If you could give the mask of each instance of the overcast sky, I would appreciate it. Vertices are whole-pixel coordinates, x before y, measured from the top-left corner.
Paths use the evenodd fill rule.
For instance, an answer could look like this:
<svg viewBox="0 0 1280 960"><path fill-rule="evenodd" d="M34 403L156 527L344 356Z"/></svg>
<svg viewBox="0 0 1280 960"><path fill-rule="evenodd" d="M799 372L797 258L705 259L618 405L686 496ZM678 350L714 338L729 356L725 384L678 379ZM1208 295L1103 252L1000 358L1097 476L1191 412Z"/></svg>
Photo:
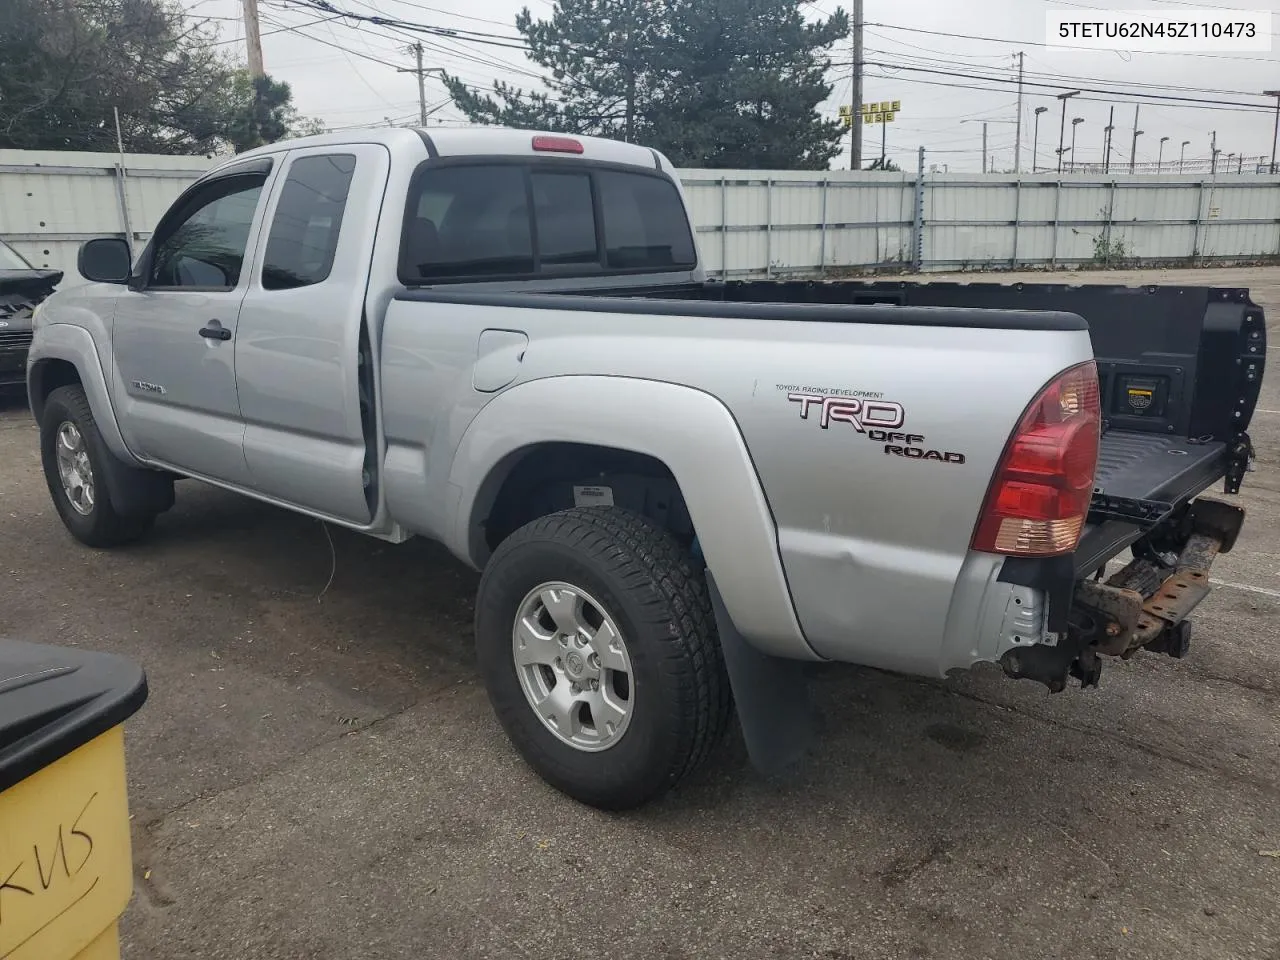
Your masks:
<svg viewBox="0 0 1280 960"><path fill-rule="evenodd" d="M1260 91L1280 88L1280 0L1257 0L1237 7L1273 11L1273 51L1239 56L1100 52L1045 47L1045 11L1071 10L1086 18L1097 9L1152 9L1173 17L1193 7L1229 7L1227 0L1134 0L1111 4L1096 0L865 0L866 100L901 100L902 111L886 130L888 155L904 167L914 168L916 147L925 145L930 163L947 164L950 170L979 170L983 119L988 120L988 144L995 169L1012 169L1015 133L1016 87L977 91L964 86L995 86L975 76L1016 76L1016 53L1025 54L1022 169L1029 170L1035 106L1051 108L1039 118L1039 165L1052 163L1062 112L1054 93L1081 87L1164 93L1196 100L1257 106L1171 105L1141 100L1137 160L1156 161L1160 137L1166 137L1163 160L1175 160L1185 139L1187 159L1208 157L1214 129L1222 155L1270 156L1274 115ZM290 83L298 109L334 128L367 123L410 122L417 117L417 80L390 64L412 67L411 37L380 26L354 25L339 19L316 23L324 14L279 0L259 0L265 65L269 74ZM338 9L493 35L492 41L509 44L522 0L331 0ZM423 35L428 67L443 67L486 89L496 77L527 86L537 83L526 71L538 71L518 49ZM1067 103L1067 145L1072 119L1079 116L1075 154L1080 161L1100 161L1109 106L1115 104L1113 160L1128 161L1134 116L1133 96L1087 93ZM243 58L241 0L183 0L194 15L213 17L222 41ZM834 118L839 104L850 101L851 46L833 50L835 89L824 111ZM462 120L437 78L427 77L427 96L432 122L456 123ZM881 127L869 126L864 139L866 157L879 156ZM834 10L841 0L817 0L810 5L814 17ZM533 15L550 16L552 0L528 0ZM844 153L832 166L848 167L847 139Z"/></svg>

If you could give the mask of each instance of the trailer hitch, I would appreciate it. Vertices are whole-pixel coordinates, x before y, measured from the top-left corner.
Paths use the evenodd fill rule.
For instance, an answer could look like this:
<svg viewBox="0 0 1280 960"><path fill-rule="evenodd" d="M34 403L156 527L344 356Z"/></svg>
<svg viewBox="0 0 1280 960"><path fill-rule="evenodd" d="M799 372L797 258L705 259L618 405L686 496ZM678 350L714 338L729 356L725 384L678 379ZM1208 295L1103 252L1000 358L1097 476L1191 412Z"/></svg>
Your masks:
<svg viewBox="0 0 1280 960"><path fill-rule="evenodd" d="M1065 688L1068 678L1078 679L1083 687L1096 685L1101 671L1100 654L1128 659L1143 649L1182 659L1189 651L1191 632L1188 616L1210 591L1209 570L1216 556L1232 549L1243 523L1244 509L1218 501L1197 499L1163 529L1152 533L1153 542L1135 546L1135 559L1103 582L1085 579L1076 584L1067 631L1058 644L1011 649L1000 660L1008 676L1038 680L1055 693Z"/></svg>

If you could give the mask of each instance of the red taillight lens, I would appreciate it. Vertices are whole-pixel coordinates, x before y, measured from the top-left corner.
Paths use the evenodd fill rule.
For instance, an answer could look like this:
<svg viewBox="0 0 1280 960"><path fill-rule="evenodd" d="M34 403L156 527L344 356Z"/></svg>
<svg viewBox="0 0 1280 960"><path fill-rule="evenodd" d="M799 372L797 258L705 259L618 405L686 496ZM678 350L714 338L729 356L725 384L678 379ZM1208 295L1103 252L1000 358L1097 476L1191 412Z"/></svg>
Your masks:
<svg viewBox="0 0 1280 960"><path fill-rule="evenodd" d="M580 154L584 153L584 148L581 142L573 138L552 136L534 136L532 142L532 148L536 151Z"/></svg>
<svg viewBox="0 0 1280 960"><path fill-rule="evenodd" d="M1004 453L990 488L971 546L976 551L1027 556L1050 556L1071 552L1076 547L1089 510L1097 461L1101 418L1096 363L1090 361L1067 370L1042 391L1023 416Z"/></svg>

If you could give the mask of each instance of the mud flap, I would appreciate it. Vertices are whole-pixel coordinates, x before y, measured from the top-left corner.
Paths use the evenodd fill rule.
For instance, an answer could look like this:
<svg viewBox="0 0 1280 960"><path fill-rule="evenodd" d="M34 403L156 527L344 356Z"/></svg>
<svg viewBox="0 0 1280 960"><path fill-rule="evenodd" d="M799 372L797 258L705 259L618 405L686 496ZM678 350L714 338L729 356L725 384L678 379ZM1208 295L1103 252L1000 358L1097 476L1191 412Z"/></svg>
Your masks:
<svg viewBox="0 0 1280 960"><path fill-rule="evenodd" d="M739 633L728 614L712 573L708 568L706 576L721 644L739 721L752 765L762 775L773 776L783 772L802 759L814 741L817 724L802 661L782 659L760 652Z"/></svg>
<svg viewBox="0 0 1280 960"><path fill-rule="evenodd" d="M174 484L172 476L156 470L134 468L121 462L103 444L105 455L102 469L112 506L123 516L140 516L163 513L175 504Z"/></svg>

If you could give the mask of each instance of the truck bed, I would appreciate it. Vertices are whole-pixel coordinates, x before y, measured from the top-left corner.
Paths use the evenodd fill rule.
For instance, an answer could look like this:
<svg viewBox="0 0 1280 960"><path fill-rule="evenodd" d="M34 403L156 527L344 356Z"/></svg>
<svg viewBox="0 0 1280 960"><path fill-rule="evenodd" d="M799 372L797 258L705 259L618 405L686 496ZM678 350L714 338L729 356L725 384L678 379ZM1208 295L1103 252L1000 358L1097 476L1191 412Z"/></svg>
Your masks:
<svg viewBox="0 0 1280 960"><path fill-rule="evenodd" d="M1247 431L1258 397L1266 355L1265 327L1262 311L1242 288L1001 283L918 283L898 281L768 282L711 283L696 296L751 302L781 298L788 302L886 303L906 307L935 306L1034 310L1074 313L1087 321L1099 370L1104 423L1091 517L1074 558L1077 576L1088 576L1175 511L1222 479L1226 493L1237 492L1251 451Z"/></svg>
<svg viewBox="0 0 1280 960"><path fill-rule="evenodd" d="M1104 422L1093 509L1074 561L1077 576L1088 576L1220 479L1229 494L1237 491L1251 451L1246 432L1257 400L1266 356L1264 314L1242 288L1096 285L779 280L636 285L543 287L536 293L476 292L444 286L410 291L408 298L514 306L843 323L891 323L918 326L948 325L1066 329L1080 317L1087 324L1099 371ZM897 306L901 311L857 310L873 305Z"/></svg>

